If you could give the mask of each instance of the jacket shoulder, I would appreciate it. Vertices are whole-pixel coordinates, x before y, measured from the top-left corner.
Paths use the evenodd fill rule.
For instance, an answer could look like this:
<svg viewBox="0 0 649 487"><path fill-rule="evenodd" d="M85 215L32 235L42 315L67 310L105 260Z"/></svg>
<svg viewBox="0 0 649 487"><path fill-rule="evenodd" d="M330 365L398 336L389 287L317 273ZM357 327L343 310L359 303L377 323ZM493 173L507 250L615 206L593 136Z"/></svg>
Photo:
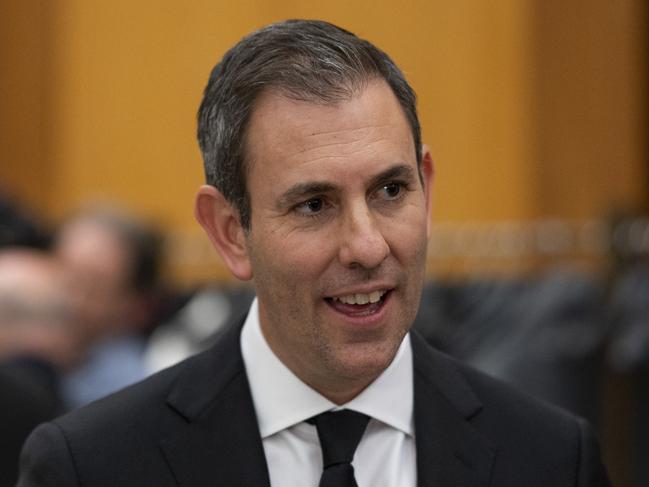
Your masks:
<svg viewBox="0 0 649 487"><path fill-rule="evenodd" d="M496 459L493 466L492 479L495 485L540 485L604 487L610 485L601 458L598 441L586 421L567 411L526 394L503 382L456 360L432 348L419 337L413 340L416 372L427 381L430 388L437 390L456 413L464 417L471 429L494 449Z"/></svg>
<svg viewBox="0 0 649 487"><path fill-rule="evenodd" d="M26 442L21 455L21 473L20 486L97 485L141 485L154 478L156 485L175 485L169 469L161 467L165 457L160 448L167 438L185 430L193 418L215 406L221 392L227 389L229 383L241 383L231 379L241 376L243 370L238 349L238 331L236 327L211 348L147 378L142 381L41 425L34 430Z"/></svg>

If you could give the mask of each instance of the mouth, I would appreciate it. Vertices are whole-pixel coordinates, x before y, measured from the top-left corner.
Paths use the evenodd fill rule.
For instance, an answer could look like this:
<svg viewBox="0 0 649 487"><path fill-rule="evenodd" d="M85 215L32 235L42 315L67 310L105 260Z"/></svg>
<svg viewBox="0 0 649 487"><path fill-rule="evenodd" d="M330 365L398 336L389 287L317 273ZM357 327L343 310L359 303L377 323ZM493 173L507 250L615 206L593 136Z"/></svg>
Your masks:
<svg viewBox="0 0 649 487"><path fill-rule="evenodd" d="M330 297L324 298L328 305L336 311L350 317L360 317L369 316L378 313L384 307L392 292L392 289L383 289L373 291L369 293L356 293Z"/></svg>

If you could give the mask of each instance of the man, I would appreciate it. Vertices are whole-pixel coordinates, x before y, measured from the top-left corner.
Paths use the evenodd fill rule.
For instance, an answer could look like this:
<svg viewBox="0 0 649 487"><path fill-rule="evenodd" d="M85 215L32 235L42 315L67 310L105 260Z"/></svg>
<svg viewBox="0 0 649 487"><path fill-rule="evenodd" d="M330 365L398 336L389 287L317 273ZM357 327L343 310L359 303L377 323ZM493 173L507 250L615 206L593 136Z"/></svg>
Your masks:
<svg viewBox="0 0 649 487"><path fill-rule="evenodd" d="M24 449L22 485L351 486L608 486L595 441L582 421L538 403L435 352L409 330L419 304L429 232L430 187L433 171L431 156L421 144L414 94L391 59L374 46L335 26L318 21L287 21L258 30L232 48L212 72L199 113L199 138L209 184L199 190L195 214L231 272L240 279L253 280L257 298L244 320L229 329L213 349L156 375L142 383L36 430Z"/></svg>
<svg viewBox="0 0 649 487"><path fill-rule="evenodd" d="M19 246L6 248L0 246L0 486L14 485L18 477L19 454L23 443L31 431L41 422L52 419L62 412L58 388L58 373L76 361L77 345L74 335L72 310L64 290L62 269L51 255L41 250Z"/></svg>
<svg viewBox="0 0 649 487"><path fill-rule="evenodd" d="M141 333L150 320L151 299L157 283L159 246L157 233L144 222L126 212L107 206L86 208L65 221L57 233L53 250L68 272L69 294L74 300L79 318L77 334L85 353L81 362L64 376L62 382L63 399L68 410L79 407L142 379L147 375L144 359L144 339Z"/></svg>

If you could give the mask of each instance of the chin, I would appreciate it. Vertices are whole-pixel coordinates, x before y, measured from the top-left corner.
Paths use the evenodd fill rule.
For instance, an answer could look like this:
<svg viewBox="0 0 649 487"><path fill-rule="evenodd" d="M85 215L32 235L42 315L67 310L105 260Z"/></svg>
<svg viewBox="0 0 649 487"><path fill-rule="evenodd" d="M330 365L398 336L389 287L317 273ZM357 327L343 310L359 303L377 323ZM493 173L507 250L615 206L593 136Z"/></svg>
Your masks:
<svg viewBox="0 0 649 487"><path fill-rule="evenodd" d="M351 345L345 350L332 360L332 366L336 369L337 375L352 380L364 380L370 382L377 378L391 363L395 356L402 340L399 340L394 343L383 344L379 346L375 344L357 344Z"/></svg>

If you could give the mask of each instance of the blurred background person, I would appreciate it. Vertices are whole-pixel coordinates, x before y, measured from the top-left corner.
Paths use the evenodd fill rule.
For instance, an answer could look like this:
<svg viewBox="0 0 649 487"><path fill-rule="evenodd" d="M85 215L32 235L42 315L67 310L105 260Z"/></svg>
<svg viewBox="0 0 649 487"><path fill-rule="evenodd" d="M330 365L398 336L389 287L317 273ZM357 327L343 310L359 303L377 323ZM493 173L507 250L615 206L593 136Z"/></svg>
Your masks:
<svg viewBox="0 0 649 487"><path fill-rule="evenodd" d="M74 366L80 357L80 342L77 336L76 316L71 302L64 286L64 271L56 259L44 251L24 248L0 249L0 356L5 362L10 361L32 362L37 368L43 365L59 370L64 370Z"/></svg>
<svg viewBox="0 0 649 487"><path fill-rule="evenodd" d="M75 408L144 378L146 374L143 358L145 340L155 307L154 297L159 273L160 237L152 228L128 213L109 207L95 207L81 211L63 223L54 240L53 251L66 269L69 290L79 316L78 337L86 353L81 364L62 378L62 395L67 409Z"/></svg>
<svg viewBox="0 0 649 487"><path fill-rule="evenodd" d="M13 485L17 477L19 453L24 440L32 429L39 423L53 418L63 411L59 390L59 373L73 365L78 359L80 348L75 336L74 315L63 286L63 272L57 261L44 251L32 249L15 247L8 249L0 250L0 431L0 485Z"/></svg>

